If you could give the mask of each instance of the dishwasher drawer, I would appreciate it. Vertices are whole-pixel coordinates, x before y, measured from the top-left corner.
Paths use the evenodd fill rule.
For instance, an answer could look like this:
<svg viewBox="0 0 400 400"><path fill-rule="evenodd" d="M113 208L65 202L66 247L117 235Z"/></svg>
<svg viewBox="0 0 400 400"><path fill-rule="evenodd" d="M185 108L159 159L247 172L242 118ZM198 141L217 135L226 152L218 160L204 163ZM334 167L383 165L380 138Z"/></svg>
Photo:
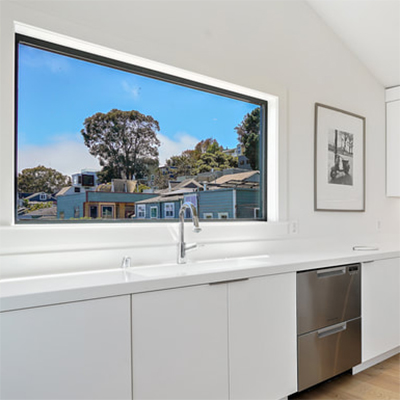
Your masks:
<svg viewBox="0 0 400 400"><path fill-rule="evenodd" d="M360 317L361 313L360 279L361 271L360 264L353 264L338 267L300 272L297 275L297 330L299 335L342 322Z"/></svg>
<svg viewBox="0 0 400 400"><path fill-rule="evenodd" d="M343 372L360 363L361 363L361 318L338 324L316 331L308 333L298 337L298 392Z"/></svg>

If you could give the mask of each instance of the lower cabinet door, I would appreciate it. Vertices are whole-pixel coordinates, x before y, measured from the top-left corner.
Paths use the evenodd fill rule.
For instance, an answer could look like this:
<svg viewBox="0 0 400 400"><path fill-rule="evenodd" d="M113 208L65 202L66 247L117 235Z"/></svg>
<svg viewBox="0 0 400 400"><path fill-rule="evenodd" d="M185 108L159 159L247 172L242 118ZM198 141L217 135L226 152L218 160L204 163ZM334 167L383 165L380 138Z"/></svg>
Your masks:
<svg viewBox="0 0 400 400"><path fill-rule="evenodd" d="M392 258L363 264L362 275L362 362L367 361L386 352L394 349L400 345L400 258Z"/></svg>
<svg viewBox="0 0 400 400"><path fill-rule="evenodd" d="M133 398L138 400L149 399L157 400L162 399L228 399L228 386L227 299L227 285L206 285L153 292L132 295L132 316Z"/></svg>
<svg viewBox="0 0 400 400"><path fill-rule="evenodd" d="M0 399L49 399L53 400L62 399L76 400L91 399L131 399L131 390L130 295L85 301L0 313L0 338L1 370Z"/></svg>
<svg viewBox="0 0 400 400"><path fill-rule="evenodd" d="M283 398L297 391L296 318L296 273L285 274L254 278L240 282L233 282L228 285L229 297L229 334L230 398L248 400L252 399L275 400Z"/></svg>

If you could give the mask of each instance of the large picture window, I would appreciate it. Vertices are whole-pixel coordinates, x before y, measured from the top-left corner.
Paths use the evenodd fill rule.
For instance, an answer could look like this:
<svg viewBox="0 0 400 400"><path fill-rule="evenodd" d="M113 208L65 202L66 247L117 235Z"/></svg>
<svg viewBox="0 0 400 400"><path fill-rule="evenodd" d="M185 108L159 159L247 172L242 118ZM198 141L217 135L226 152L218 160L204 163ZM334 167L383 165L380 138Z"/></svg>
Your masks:
<svg viewBox="0 0 400 400"><path fill-rule="evenodd" d="M208 220L266 220L267 181L266 177L267 153L267 101L152 70L20 35L16 35L16 109L16 222L26 223L51 222L61 223L96 222L107 220L123 220L133 223L138 220L160 221L178 217L174 210L187 199L195 205L200 216ZM116 211L103 207L99 209L101 218L96 218L93 206L102 202L119 203ZM35 194L45 194L48 200L40 204L34 203ZM135 206L137 213L127 212ZM164 203L165 212L158 215ZM34 211L35 219L28 217Z"/></svg>

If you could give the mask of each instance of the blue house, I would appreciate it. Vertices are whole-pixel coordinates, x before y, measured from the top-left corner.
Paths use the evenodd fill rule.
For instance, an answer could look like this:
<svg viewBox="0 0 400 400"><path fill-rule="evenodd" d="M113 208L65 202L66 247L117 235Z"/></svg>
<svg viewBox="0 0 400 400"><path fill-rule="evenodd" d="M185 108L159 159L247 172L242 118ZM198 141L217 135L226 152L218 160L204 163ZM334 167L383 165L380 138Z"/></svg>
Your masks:
<svg viewBox="0 0 400 400"><path fill-rule="evenodd" d="M87 191L84 193L80 193L58 196L57 201L57 219L83 218L98 219L122 219L133 218L135 215L135 206L136 202L158 196L150 193L128 193Z"/></svg>

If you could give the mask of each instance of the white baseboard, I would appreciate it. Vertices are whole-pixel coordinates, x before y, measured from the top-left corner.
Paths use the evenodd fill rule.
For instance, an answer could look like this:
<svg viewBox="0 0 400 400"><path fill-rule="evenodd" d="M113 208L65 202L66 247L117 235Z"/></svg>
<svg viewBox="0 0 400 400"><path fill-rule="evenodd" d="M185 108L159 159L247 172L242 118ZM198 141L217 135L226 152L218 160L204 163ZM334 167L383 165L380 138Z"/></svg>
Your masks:
<svg viewBox="0 0 400 400"><path fill-rule="evenodd" d="M397 347L391 350L373 358L362 363L352 368L352 374L354 375L375 365L399 353L400 353L400 346L397 346Z"/></svg>

